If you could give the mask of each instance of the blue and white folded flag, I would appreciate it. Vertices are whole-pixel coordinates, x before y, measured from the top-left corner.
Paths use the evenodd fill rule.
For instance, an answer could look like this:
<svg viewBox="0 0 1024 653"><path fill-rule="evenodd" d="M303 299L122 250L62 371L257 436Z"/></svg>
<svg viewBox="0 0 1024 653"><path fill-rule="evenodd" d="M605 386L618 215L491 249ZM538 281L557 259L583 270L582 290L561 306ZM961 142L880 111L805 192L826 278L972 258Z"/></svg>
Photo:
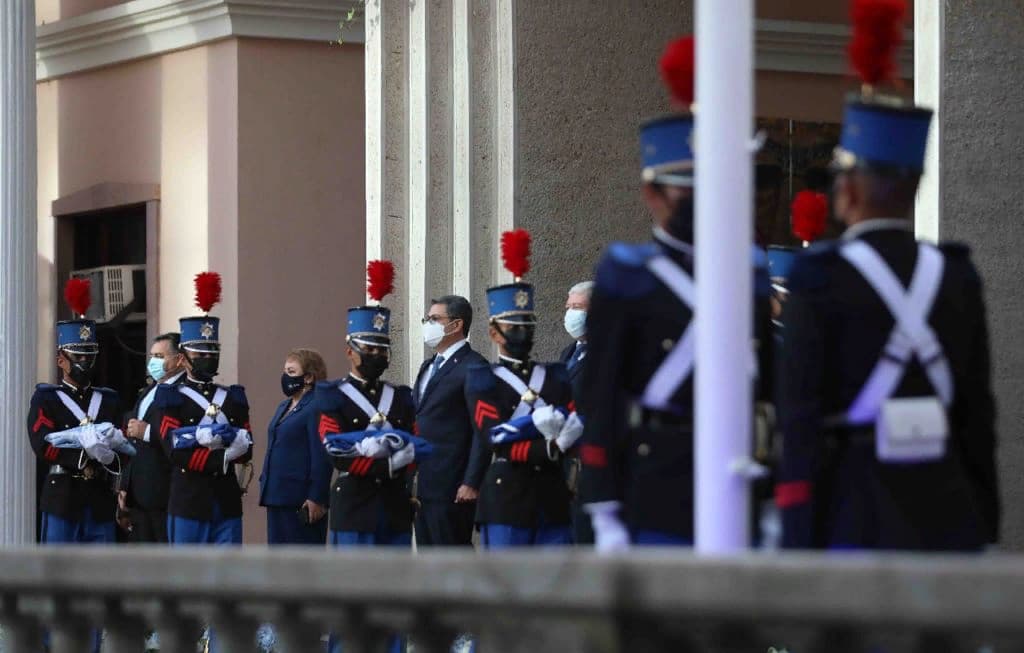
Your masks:
<svg viewBox="0 0 1024 653"><path fill-rule="evenodd" d="M48 443L57 448L83 449L81 438L87 429L92 431L96 439L108 445L110 449L118 453L130 456L136 456L136 449L113 424L106 422L89 424L51 433L44 438Z"/></svg>
<svg viewBox="0 0 1024 653"><path fill-rule="evenodd" d="M185 449L203 446L212 449L224 448L230 445L238 435L240 429L227 424L215 423L210 425L182 427L172 430L173 448L178 449Z"/></svg>
<svg viewBox="0 0 1024 653"><path fill-rule="evenodd" d="M511 420L493 427L489 430L492 444L505 444L543 438L543 436L536 426L531 415L528 414Z"/></svg>
<svg viewBox="0 0 1024 653"><path fill-rule="evenodd" d="M415 459L421 460L430 456L433 451L432 445L424 439L404 431L392 429L385 431L372 430L330 434L325 437L325 446L328 453L335 456L344 457L357 457L386 458L410 444L414 445Z"/></svg>

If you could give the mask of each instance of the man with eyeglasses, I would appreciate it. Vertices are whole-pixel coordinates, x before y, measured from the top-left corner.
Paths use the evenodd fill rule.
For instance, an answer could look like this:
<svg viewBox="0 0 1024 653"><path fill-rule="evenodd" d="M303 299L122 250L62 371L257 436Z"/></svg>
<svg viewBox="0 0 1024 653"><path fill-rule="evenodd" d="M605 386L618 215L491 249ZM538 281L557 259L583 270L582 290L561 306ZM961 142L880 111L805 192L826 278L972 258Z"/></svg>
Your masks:
<svg viewBox="0 0 1024 653"><path fill-rule="evenodd" d="M486 360L471 347L467 339L473 318L472 305L463 296L449 295L433 300L423 322L424 343L436 352L422 363L414 387L417 429L434 445L434 455L420 464L417 476L417 494L421 505L415 520L417 546L470 546L478 491L488 461L475 439L472 421L464 396L466 373L473 364L486 365Z"/></svg>

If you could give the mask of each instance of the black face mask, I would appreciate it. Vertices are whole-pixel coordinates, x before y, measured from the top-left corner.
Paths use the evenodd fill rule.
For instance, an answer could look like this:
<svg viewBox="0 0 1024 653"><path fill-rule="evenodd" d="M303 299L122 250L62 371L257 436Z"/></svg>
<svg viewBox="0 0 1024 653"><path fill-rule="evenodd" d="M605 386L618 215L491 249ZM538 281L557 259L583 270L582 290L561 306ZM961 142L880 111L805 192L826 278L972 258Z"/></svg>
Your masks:
<svg viewBox="0 0 1024 653"><path fill-rule="evenodd" d="M92 356L83 361L77 362L70 359L66 358L70 364L68 375L75 384L81 388L89 387L92 384L95 360Z"/></svg>
<svg viewBox="0 0 1024 653"><path fill-rule="evenodd" d="M212 382L213 378L217 375L219 366L219 355L205 357L189 358L192 369L191 376L198 381L205 383Z"/></svg>
<svg viewBox="0 0 1024 653"><path fill-rule="evenodd" d="M674 210L666 226L666 230L674 237L687 243L693 244L694 240L694 205L693 194L678 200Z"/></svg>
<svg viewBox="0 0 1024 653"><path fill-rule="evenodd" d="M284 395L291 397L300 392L306 385L303 375L293 376L283 373L281 377L281 387Z"/></svg>
<svg viewBox="0 0 1024 653"><path fill-rule="evenodd" d="M360 363L356 368L357 373L366 380L370 381L378 379L389 366L388 355L374 355L360 352Z"/></svg>
<svg viewBox="0 0 1024 653"><path fill-rule="evenodd" d="M527 360L534 344L535 325L523 325L521 326L506 326L505 331L498 327L498 331L505 338L505 343L504 347L509 356L521 360Z"/></svg>

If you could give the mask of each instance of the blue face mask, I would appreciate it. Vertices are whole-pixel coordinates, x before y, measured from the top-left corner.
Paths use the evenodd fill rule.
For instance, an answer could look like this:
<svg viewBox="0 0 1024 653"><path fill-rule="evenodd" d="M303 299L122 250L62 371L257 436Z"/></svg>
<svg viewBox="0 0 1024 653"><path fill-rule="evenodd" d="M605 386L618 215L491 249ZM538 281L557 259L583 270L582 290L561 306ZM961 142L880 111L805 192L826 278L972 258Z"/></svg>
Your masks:
<svg viewBox="0 0 1024 653"><path fill-rule="evenodd" d="M164 360L158 358L152 357L148 359L147 370L150 377L156 382L160 382L161 380L166 374L164 367Z"/></svg>
<svg viewBox="0 0 1024 653"><path fill-rule="evenodd" d="M564 326L569 335L574 339L578 339L586 334L586 322L587 312L581 309L569 308L566 312L564 319Z"/></svg>

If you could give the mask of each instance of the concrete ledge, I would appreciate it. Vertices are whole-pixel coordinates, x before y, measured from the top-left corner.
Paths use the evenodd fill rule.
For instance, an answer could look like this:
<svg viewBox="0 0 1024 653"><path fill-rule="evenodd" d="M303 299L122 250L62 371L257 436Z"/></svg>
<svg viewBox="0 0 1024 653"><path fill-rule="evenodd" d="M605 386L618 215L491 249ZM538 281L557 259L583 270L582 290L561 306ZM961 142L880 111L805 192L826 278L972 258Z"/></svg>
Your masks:
<svg viewBox="0 0 1024 653"><path fill-rule="evenodd" d="M727 621L757 619L764 622L944 630L977 629L1005 632L1024 632L1024 560L1015 556L953 557L779 555L716 560L664 551L634 552L625 557L605 557L575 552L496 554L435 553L311 551L304 548L173 549L152 547L83 548L19 548L0 551L0 594L71 596L82 599L135 598L257 602L399 608L441 614L492 611L550 616L643 615Z"/></svg>

